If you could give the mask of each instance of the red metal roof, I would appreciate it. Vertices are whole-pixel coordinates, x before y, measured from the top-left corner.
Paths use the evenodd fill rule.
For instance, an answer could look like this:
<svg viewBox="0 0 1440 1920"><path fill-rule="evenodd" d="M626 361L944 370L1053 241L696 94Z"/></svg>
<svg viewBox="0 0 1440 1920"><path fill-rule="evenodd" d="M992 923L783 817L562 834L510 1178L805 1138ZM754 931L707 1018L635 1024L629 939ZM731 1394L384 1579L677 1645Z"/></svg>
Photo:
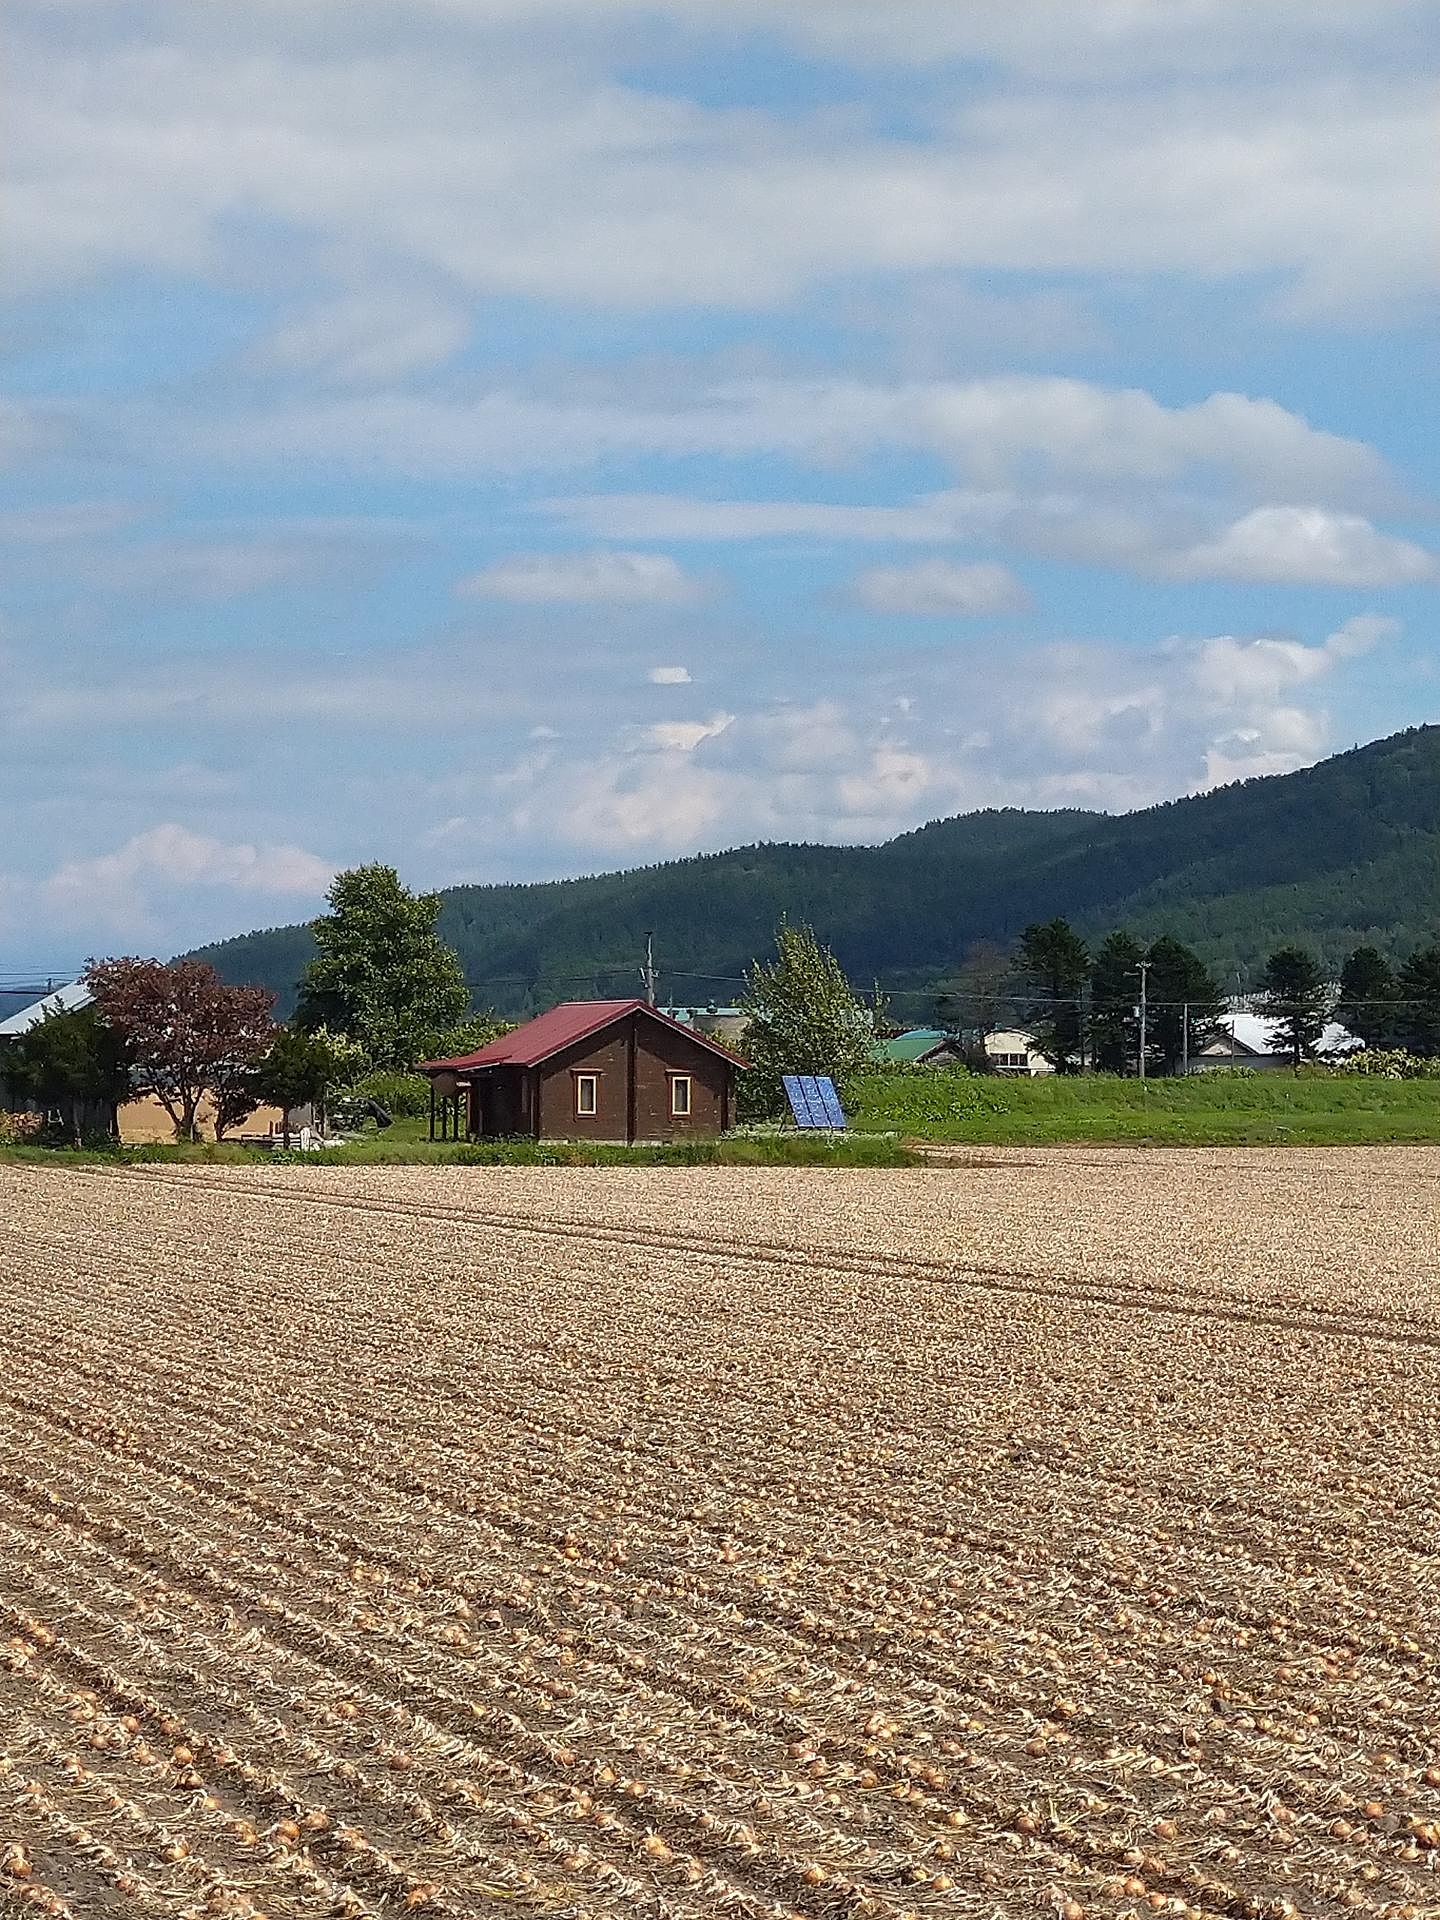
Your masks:
<svg viewBox="0 0 1440 1920"><path fill-rule="evenodd" d="M422 1063L421 1071L432 1074L444 1071L460 1072L499 1065L535 1066L575 1043L597 1033L622 1018L638 1012L674 1030L738 1066L747 1065L743 1058L714 1038L670 1018L640 999L564 1002L466 1057Z"/></svg>

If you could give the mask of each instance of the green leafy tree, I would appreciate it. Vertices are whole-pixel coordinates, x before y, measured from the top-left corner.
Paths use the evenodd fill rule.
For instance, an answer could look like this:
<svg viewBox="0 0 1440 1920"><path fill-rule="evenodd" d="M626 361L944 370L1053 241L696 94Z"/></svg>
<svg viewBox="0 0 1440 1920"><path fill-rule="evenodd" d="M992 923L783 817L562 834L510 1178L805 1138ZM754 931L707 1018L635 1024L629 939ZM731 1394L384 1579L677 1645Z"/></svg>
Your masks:
<svg viewBox="0 0 1440 1920"><path fill-rule="evenodd" d="M1168 934L1157 939L1149 949L1148 999L1153 1003L1147 1010L1147 1071L1168 1075L1181 1072L1187 1055L1192 1056L1214 1039L1223 1004L1216 982L1198 954Z"/></svg>
<svg viewBox="0 0 1440 1920"><path fill-rule="evenodd" d="M503 1020L490 1009L460 1021L439 1037L433 1057L439 1059L457 1059L479 1051L491 1041L512 1030L514 1023Z"/></svg>
<svg viewBox="0 0 1440 1920"><path fill-rule="evenodd" d="M1332 991L1313 953L1296 946L1285 946L1270 954L1262 973L1258 1009L1263 1018L1272 1023L1277 1043L1282 1046L1296 1066L1316 1053L1332 1004Z"/></svg>
<svg viewBox="0 0 1440 1920"><path fill-rule="evenodd" d="M1369 1048L1387 1049L1397 1045L1400 1017L1397 1001L1399 991L1394 971L1385 956L1371 944L1354 948L1345 961L1340 976L1340 994L1334 1017Z"/></svg>
<svg viewBox="0 0 1440 1920"><path fill-rule="evenodd" d="M1119 931L1108 934L1096 951L1091 977L1091 1008L1090 1035L1092 1063L1098 1071L1117 1074L1134 1074L1138 1061L1138 1021L1139 965L1146 955L1140 942L1127 932Z"/></svg>
<svg viewBox="0 0 1440 1920"><path fill-rule="evenodd" d="M740 1078L739 1096L743 1112L752 1117L769 1117L784 1111L783 1075L792 1073L830 1075L839 1086L871 1065L875 1034L873 1013L855 995L833 954L819 942L811 927L781 922L774 935L778 958L771 964L755 963L748 971L746 989L740 1004L749 1018L742 1047L750 1067Z"/></svg>
<svg viewBox="0 0 1440 1920"><path fill-rule="evenodd" d="M268 1054L253 1071L252 1084L256 1097L251 1106L266 1104L279 1108L284 1116L283 1131L286 1146L290 1139L289 1116L292 1109L309 1105L323 1113L331 1090L348 1086L366 1070L364 1051L353 1041L322 1029L310 1033L291 1026L280 1029Z"/></svg>
<svg viewBox="0 0 1440 1920"><path fill-rule="evenodd" d="M1406 1051L1420 1058L1440 1057L1440 946L1430 945L1411 955L1401 968L1397 980L1399 1007L1399 1039Z"/></svg>
<svg viewBox="0 0 1440 1920"><path fill-rule="evenodd" d="M318 952L304 974L295 1024L303 1030L327 1029L357 1041L374 1066L404 1069L436 1054L446 1036L468 1012L470 998L457 955L436 933L440 901L435 894L415 895L402 885L394 868L374 863L339 874L329 890L329 911L310 925Z"/></svg>
<svg viewBox="0 0 1440 1920"><path fill-rule="evenodd" d="M1032 1019L1036 1047L1061 1074L1080 1071L1084 1044L1083 995L1090 975L1090 956L1085 943L1064 918L1055 918L1048 922L1031 924L1021 935L1018 950L1018 968L1039 1003L1038 1016Z"/></svg>
<svg viewBox="0 0 1440 1920"><path fill-rule="evenodd" d="M14 1078L36 1107L58 1114L65 1136L78 1147L89 1133L100 1133L110 1140L118 1139L118 1108L132 1096L130 1053L122 1036L93 1005L66 1011L53 1010L19 1039L14 1049Z"/></svg>

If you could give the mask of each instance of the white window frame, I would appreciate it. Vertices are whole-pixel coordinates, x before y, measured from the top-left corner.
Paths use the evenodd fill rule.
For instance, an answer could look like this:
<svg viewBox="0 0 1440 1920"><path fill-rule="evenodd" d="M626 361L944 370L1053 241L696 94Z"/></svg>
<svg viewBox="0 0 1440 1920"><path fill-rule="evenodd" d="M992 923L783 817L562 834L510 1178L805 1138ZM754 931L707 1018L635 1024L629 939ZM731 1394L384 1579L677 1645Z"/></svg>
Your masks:
<svg viewBox="0 0 1440 1920"><path fill-rule="evenodd" d="M671 1074L670 1079L670 1109L672 1117L690 1118L693 1112L693 1076L686 1074ZM679 1104L680 1096L679 1089L684 1086L684 1105Z"/></svg>
<svg viewBox="0 0 1440 1920"><path fill-rule="evenodd" d="M576 1072L574 1076L574 1110L576 1118L596 1118L598 1113L599 1074L594 1072ZM582 1092L587 1086L589 1090L590 1105L585 1104Z"/></svg>

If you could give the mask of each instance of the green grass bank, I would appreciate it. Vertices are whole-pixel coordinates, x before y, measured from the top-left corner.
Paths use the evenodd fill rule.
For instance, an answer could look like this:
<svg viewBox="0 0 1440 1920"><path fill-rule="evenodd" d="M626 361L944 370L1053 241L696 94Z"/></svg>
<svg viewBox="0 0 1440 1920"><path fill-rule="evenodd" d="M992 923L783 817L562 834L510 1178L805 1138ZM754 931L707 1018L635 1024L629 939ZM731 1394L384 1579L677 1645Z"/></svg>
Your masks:
<svg viewBox="0 0 1440 1920"><path fill-rule="evenodd" d="M1104 1075L1023 1079L942 1071L867 1076L849 1089L849 1115L856 1134L877 1133L925 1142L974 1144L1123 1143L1178 1145L1265 1144L1319 1145L1440 1142L1440 1081L1331 1076L1283 1072L1250 1075L1222 1073L1147 1082Z"/></svg>

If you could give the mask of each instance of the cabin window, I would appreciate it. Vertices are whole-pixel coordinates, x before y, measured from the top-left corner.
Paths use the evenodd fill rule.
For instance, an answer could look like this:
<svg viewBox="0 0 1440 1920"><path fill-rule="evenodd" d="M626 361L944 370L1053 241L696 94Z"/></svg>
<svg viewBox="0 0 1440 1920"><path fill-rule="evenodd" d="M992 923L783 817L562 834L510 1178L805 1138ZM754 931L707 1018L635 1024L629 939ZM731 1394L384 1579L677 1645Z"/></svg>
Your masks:
<svg viewBox="0 0 1440 1920"><path fill-rule="evenodd" d="M688 1117L691 1112L691 1077L686 1075L672 1075L671 1080L671 1112L673 1116Z"/></svg>
<svg viewBox="0 0 1440 1920"><path fill-rule="evenodd" d="M581 1073L574 1076L575 1110L577 1116L586 1117L594 1117L598 1110L598 1075L591 1073Z"/></svg>

